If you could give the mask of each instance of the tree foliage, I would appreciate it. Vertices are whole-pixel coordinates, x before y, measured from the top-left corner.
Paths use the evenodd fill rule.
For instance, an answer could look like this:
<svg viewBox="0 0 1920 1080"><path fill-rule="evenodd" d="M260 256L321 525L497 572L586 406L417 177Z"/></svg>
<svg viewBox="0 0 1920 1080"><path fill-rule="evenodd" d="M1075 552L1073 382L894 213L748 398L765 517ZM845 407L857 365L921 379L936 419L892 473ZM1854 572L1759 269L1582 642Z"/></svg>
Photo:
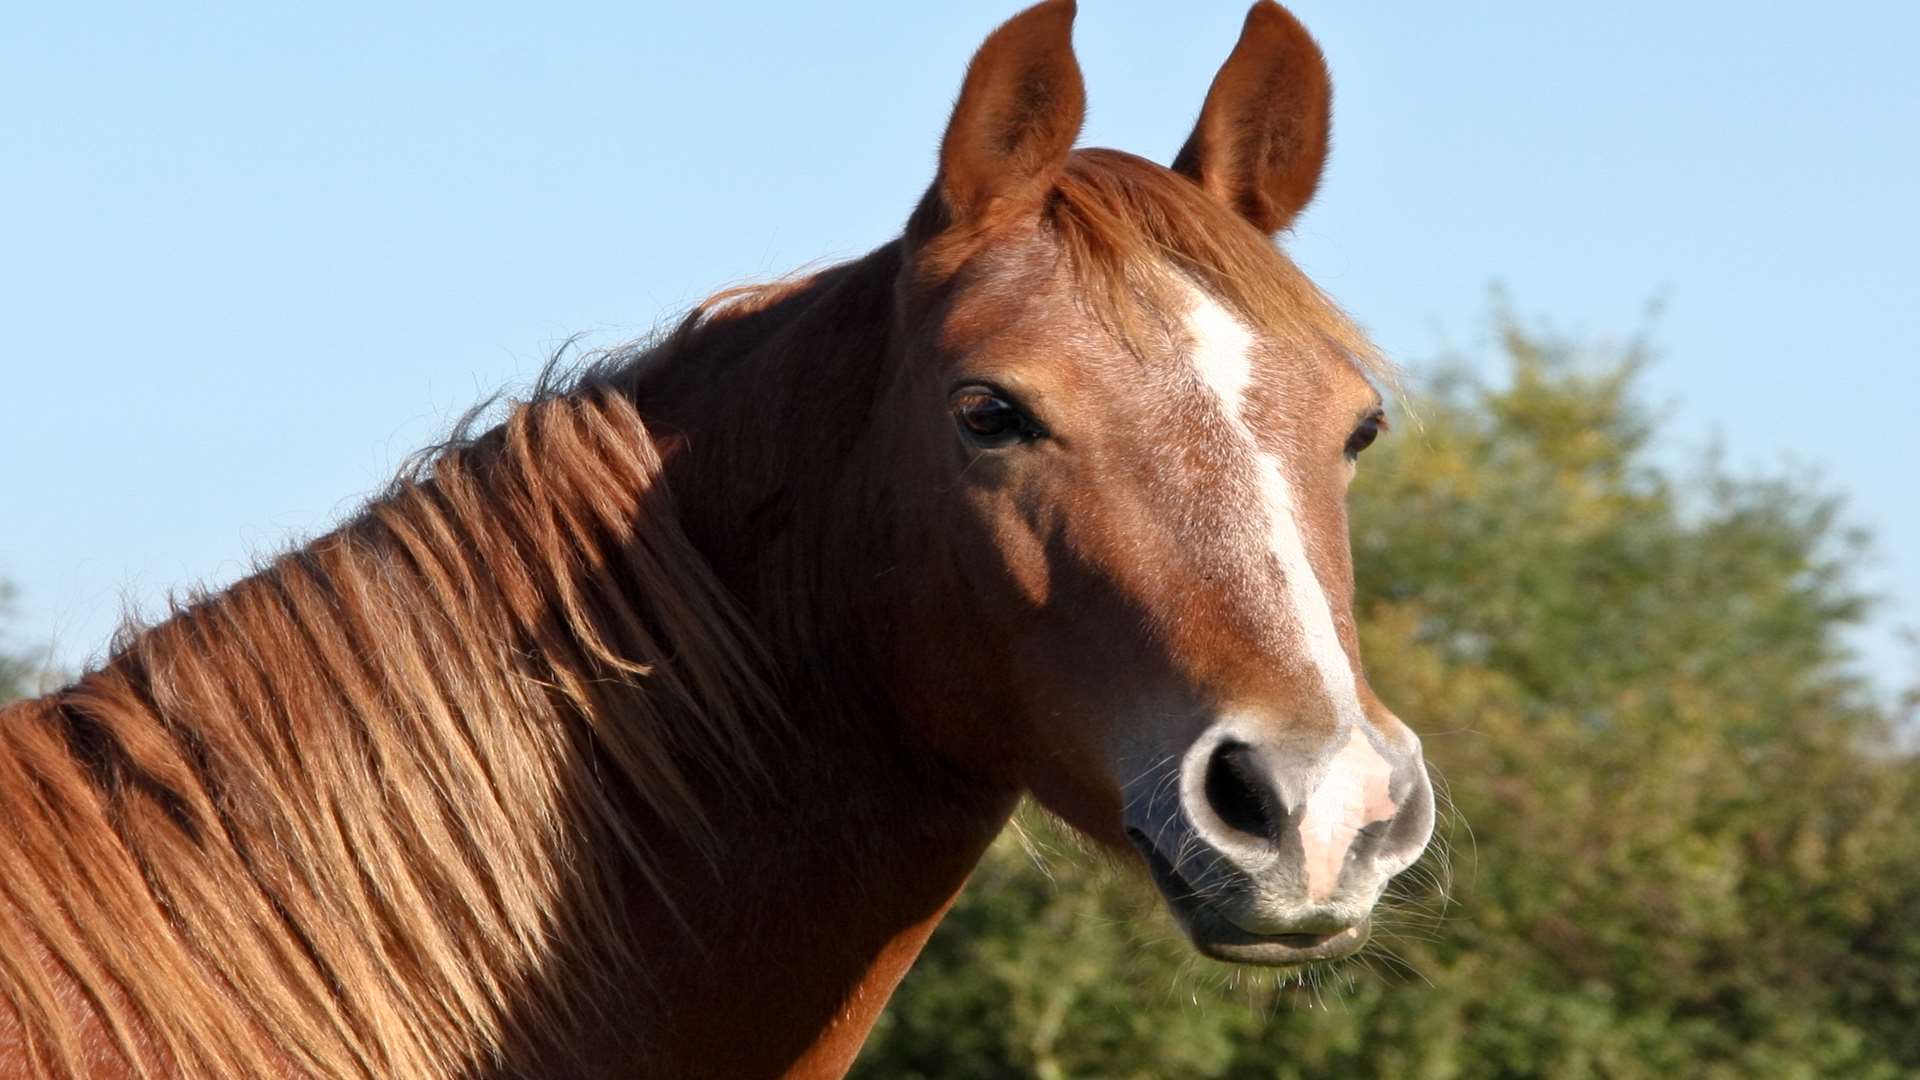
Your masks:
<svg viewBox="0 0 1920 1080"><path fill-rule="evenodd" d="M0 651L0 704L22 697L30 696L37 681L36 677L37 667L27 658ZM8 582L0 579L0 629L3 629L11 614L14 590Z"/></svg>
<svg viewBox="0 0 1920 1080"><path fill-rule="evenodd" d="M998 843L878 1025L855 1073L875 1077L1875 1077L1913 1074L1920 1056L1920 766L1894 742L1893 715L1849 674L1843 635L1866 609L1847 572L1861 541L1842 527L1834 501L1789 480L1732 476L1710 461L1676 471L1649 447L1658 426L1636 402L1637 349L1586 351L1506 324L1501 341L1509 376L1493 386L1455 373L1428 386L1416 417L1369 455L1352 495L1363 646L1375 688L1418 729L1454 801L1435 851L1399 883L1369 955L1295 984L1194 959L1137 873L1059 850L1073 842L1036 811Z"/></svg>

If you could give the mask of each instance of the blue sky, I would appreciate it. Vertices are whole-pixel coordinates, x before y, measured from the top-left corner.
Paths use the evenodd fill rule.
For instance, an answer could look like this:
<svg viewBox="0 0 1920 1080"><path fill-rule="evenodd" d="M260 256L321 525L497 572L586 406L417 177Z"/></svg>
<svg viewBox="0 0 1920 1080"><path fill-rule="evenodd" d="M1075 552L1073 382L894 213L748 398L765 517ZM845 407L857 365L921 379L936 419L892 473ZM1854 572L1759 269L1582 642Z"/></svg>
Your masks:
<svg viewBox="0 0 1920 1080"><path fill-rule="evenodd" d="M12 645L49 641L68 668L101 649L124 600L153 609L171 586L232 581L256 554L327 527L480 395L531 376L554 343L579 331L600 344L635 336L714 288L864 251L894 234L931 173L936 142L968 54L1012 5L740 4L270 6L52 4L10 14L0 36L0 323L7 338L0 394L0 573L22 589ZM1803 472L1840 494L1879 543L1862 581L1892 598L1862 641L1866 665L1892 684L1914 670L1898 629L1920 623L1920 435L1903 414L1920 395L1920 149L1912 135L1920 109L1920 6L1871 2L1785 9L1749 4L1359 4L1304 0L1294 6L1328 51L1336 82L1336 148L1322 195L1289 244L1297 259L1410 369L1486 344L1489 286L1504 283L1517 311L1571 333L1622 339L1640 329L1650 300L1664 300L1645 391L1670 420L1662 454L1680 464L1717 441L1734 467ZM1076 38L1091 97L1086 142L1170 158L1237 31L1244 4L1083 2Z"/></svg>

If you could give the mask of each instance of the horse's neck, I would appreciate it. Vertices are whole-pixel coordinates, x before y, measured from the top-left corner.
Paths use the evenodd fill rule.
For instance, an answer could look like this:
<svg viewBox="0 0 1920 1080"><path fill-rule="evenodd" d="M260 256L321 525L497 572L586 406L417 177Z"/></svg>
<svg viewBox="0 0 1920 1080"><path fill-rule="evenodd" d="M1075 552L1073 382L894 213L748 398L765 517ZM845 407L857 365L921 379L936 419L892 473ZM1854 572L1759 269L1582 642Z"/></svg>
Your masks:
<svg viewBox="0 0 1920 1080"><path fill-rule="evenodd" d="M1011 792L983 790L922 757L832 736L800 746L776 766L779 786L719 817L719 865L686 862L678 893L688 926L676 925L665 911L649 908L637 952L648 958L633 1035L652 1076L839 1076L846 1070L884 1005L1013 806Z"/></svg>
<svg viewBox="0 0 1920 1080"><path fill-rule="evenodd" d="M873 634L887 632L889 604L873 596L872 543L885 544L887 523L861 505L860 446L885 369L900 252L892 246L824 274L753 314L726 319L709 330L703 377L675 386L671 377L657 384L657 403L689 436L664 473L692 540L745 604L782 670L798 735L769 761L773 784L720 819L720 866L685 878L691 934L656 913L646 948L658 960L650 972L666 1002L648 1036L660 1075L841 1075L879 1013L1012 808L1016 793L963 772L920 742L878 681Z"/></svg>

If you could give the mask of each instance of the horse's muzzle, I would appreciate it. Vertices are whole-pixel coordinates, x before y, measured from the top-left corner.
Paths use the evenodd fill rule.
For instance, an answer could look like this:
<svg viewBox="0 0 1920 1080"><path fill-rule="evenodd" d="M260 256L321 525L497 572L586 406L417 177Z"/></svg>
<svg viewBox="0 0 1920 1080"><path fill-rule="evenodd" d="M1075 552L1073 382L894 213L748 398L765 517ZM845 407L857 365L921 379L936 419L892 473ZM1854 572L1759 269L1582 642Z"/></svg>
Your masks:
<svg viewBox="0 0 1920 1080"><path fill-rule="evenodd" d="M1358 950L1367 940L1371 913L1388 880L1414 863L1430 838L1434 817L1432 789L1416 739L1401 748L1355 726L1332 739L1265 739L1242 723L1216 722L1181 758L1178 777L1144 776L1129 797L1125 828L1183 931L1202 954L1225 961L1280 966L1334 959Z"/></svg>

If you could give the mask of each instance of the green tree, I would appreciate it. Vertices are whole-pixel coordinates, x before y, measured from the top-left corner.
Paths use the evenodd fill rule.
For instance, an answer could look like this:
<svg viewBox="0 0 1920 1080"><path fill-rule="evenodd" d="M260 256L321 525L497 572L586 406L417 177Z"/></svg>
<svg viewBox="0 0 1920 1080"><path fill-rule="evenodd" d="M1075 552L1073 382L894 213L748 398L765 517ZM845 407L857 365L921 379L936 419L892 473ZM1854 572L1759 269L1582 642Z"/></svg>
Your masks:
<svg viewBox="0 0 1920 1080"><path fill-rule="evenodd" d="M1415 724L1455 803L1434 853L1399 883L1370 955L1294 984L1193 959L1138 874L1060 850L1074 842L1033 810L996 846L880 1022L855 1073L873 1077L1073 1076L1124 1077L1896 1077L1920 1068L1920 765L1895 743L1892 716L1849 671L1843 635L1867 610L1847 571L1864 541L1841 525L1836 501L1789 480L1732 476L1709 459L1689 471L1662 468L1649 447L1657 426L1634 399L1639 348L1584 350L1504 323L1500 341L1508 376L1494 386L1454 372L1425 387L1417 414L1370 456L1352 495L1363 646L1376 688Z"/></svg>
<svg viewBox="0 0 1920 1080"><path fill-rule="evenodd" d="M39 667L24 657L0 651L0 704L33 694ZM11 619L14 590L10 583L0 579L0 631Z"/></svg>

